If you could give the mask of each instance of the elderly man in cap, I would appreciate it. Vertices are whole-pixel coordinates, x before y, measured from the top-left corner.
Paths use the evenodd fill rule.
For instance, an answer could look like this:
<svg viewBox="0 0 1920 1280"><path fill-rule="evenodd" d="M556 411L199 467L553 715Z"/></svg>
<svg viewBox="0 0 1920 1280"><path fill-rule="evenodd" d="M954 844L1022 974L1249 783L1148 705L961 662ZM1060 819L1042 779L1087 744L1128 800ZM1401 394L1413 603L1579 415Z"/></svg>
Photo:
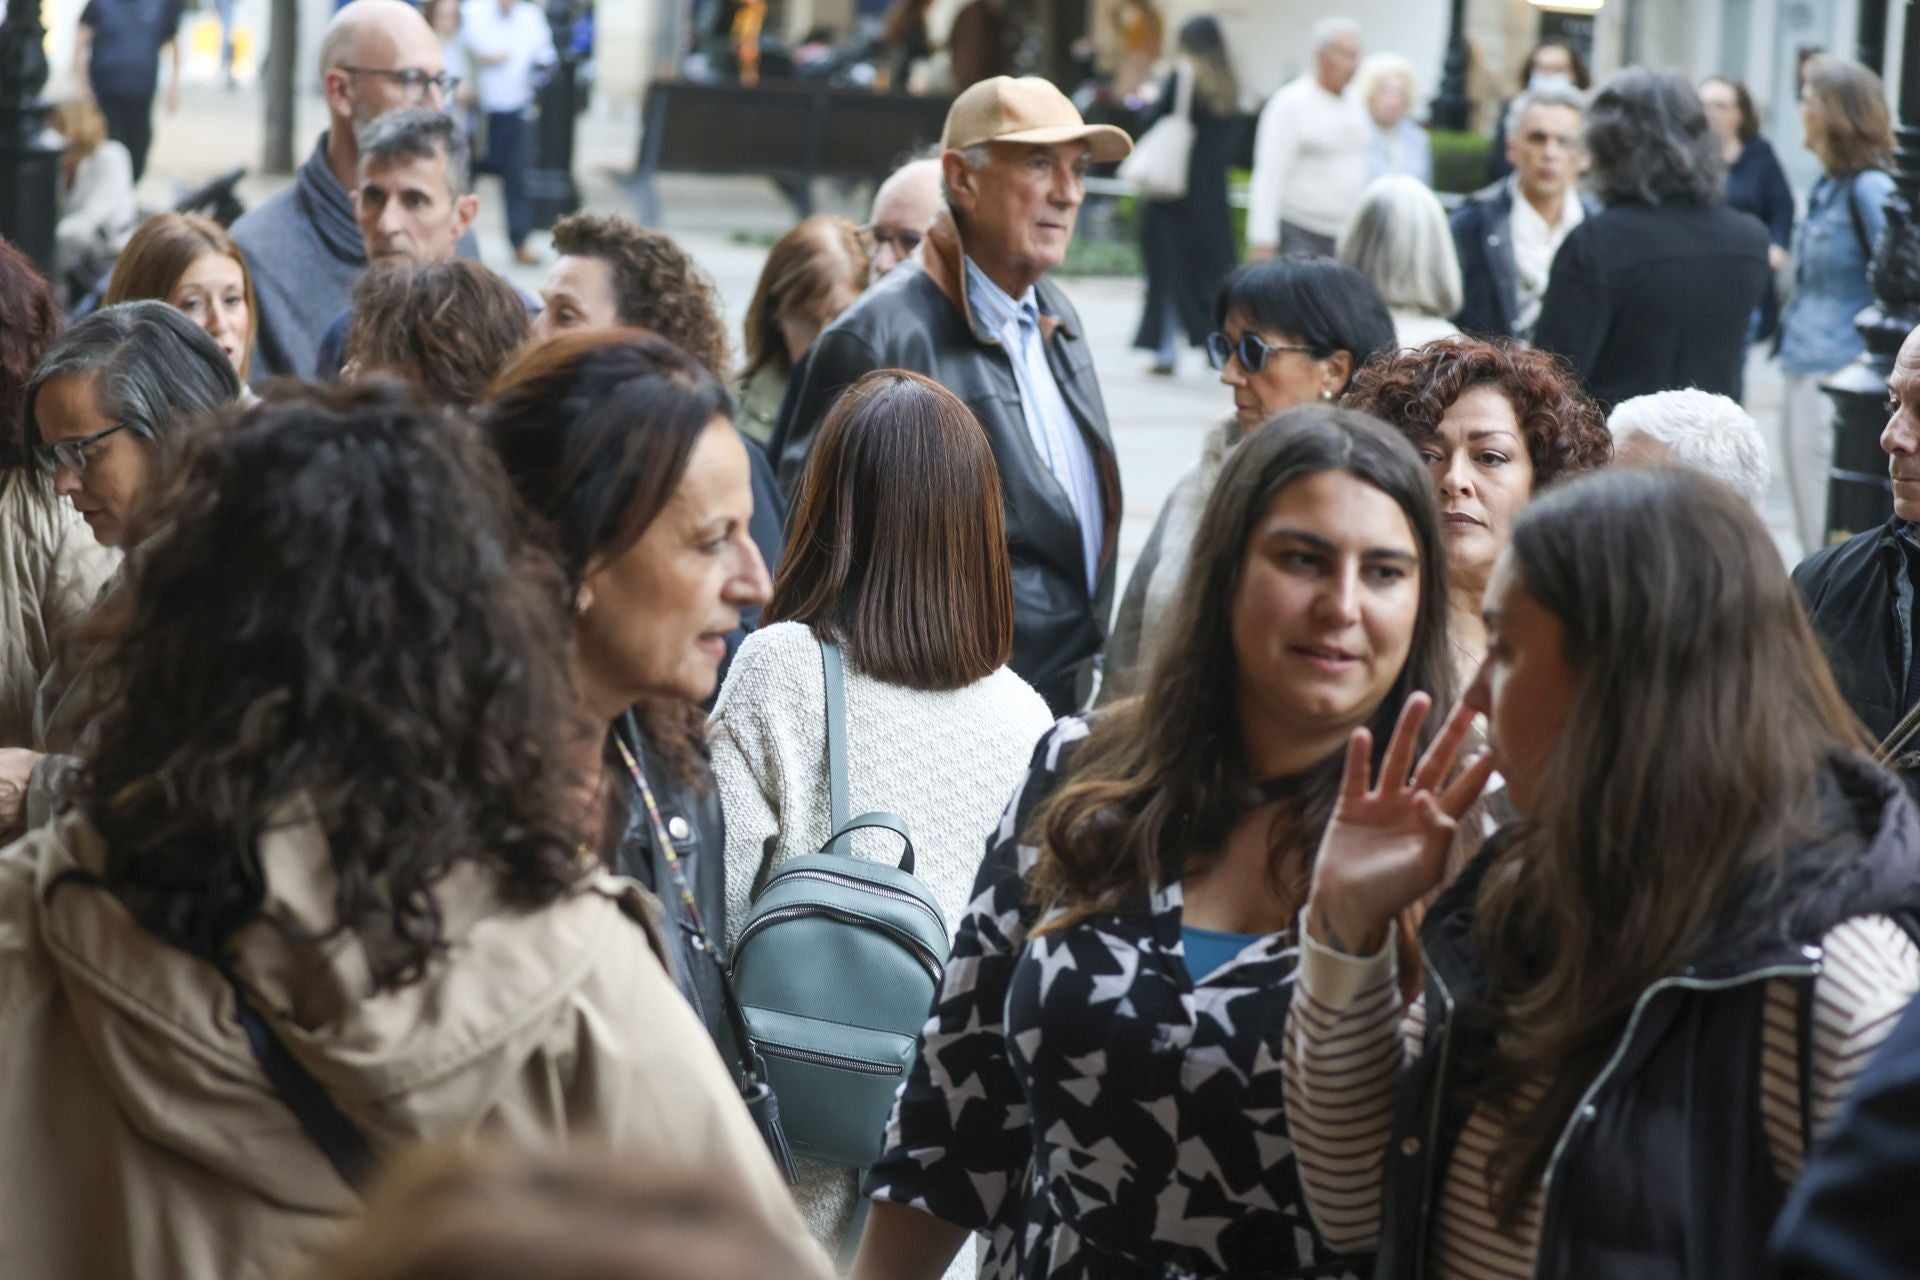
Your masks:
<svg viewBox="0 0 1920 1280"><path fill-rule="evenodd" d="M1002 77L983 81L959 95L946 118L941 158L946 204L928 231L919 259L899 267L874 285L815 342L804 381L789 397L771 445L783 489L793 492L818 429L842 390L873 369L903 368L929 375L965 401L983 426L999 464L1014 578L1015 634L1011 665L1061 714L1081 706L1090 691L1110 612L1121 501L1118 469L1088 345L1075 310L1046 274L1063 260L1078 217L1089 163L1117 161L1131 150L1131 140L1117 127L1087 124L1066 97L1045 79Z"/></svg>

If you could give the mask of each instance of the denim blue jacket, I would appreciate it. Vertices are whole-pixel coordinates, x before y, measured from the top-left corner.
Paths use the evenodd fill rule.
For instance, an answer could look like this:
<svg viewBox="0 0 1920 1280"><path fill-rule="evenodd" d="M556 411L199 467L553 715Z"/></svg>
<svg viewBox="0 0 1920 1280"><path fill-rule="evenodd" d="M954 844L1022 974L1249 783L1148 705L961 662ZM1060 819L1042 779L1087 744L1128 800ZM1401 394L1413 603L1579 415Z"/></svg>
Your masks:
<svg viewBox="0 0 1920 1280"><path fill-rule="evenodd" d="M1779 356L1782 369L1789 374L1815 374L1835 371L1858 357L1864 346L1852 323L1858 312L1874 300L1866 277L1871 248L1884 223L1883 203L1893 188L1892 178L1882 170L1867 170L1848 178L1821 177L1809 194L1807 213L1794 229L1795 291L1783 317ZM1848 205L1850 193L1866 235L1868 251L1864 254Z"/></svg>

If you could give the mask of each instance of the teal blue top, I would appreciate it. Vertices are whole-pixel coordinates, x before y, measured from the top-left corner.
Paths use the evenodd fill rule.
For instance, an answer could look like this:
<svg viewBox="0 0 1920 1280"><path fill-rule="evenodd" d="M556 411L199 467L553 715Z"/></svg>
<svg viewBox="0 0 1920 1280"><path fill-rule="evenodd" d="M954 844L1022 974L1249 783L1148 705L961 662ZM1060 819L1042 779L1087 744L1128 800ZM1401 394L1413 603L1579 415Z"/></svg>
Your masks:
<svg viewBox="0 0 1920 1280"><path fill-rule="evenodd" d="M1196 983L1221 968L1248 946L1266 935L1209 930L1182 925L1182 934L1186 966L1191 977Z"/></svg>

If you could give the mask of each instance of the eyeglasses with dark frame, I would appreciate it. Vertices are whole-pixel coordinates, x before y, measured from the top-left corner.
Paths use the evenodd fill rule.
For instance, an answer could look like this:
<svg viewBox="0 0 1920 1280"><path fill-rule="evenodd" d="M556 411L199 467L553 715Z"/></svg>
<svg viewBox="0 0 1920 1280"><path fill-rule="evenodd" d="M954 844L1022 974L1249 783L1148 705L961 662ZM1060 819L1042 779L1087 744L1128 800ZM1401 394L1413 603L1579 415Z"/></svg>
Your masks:
<svg viewBox="0 0 1920 1280"><path fill-rule="evenodd" d="M437 89L443 101L449 101L460 82L460 76L444 73L429 73L417 68L389 69L343 66L338 68L351 76L377 76L397 81L405 91L417 100L423 100L429 87Z"/></svg>
<svg viewBox="0 0 1920 1280"><path fill-rule="evenodd" d="M136 423L117 423L98 432L82 437L41 444L37 450L44 465L60 466L77 473L85 471L88 461L88 449L120 431L133 430L144 437L148 433Z"/></svg>
<svg viewBox="0 0 1920 1280"><path fill-rule="evenodd" d="M1210 365L1215 371L1224 370L1230 358L1236 356L1247 375L1257 375L1262 369L1270 355L1285 352L1297 352L1313 355L1313 347L1297 344L1269 344L1253 333L1246 333L1236 342L1223 332L1216 331L1207 336L1206 348Z"/></svg>
<svg viewBox="0 0 1920 1280"><path fill-rule="evenodd" d="M872 223L856 228L857 235L870 255L876 253L880 245L891 245L902 258L910 256L925 238L924 233L910 230L887 230Z"/></svg>

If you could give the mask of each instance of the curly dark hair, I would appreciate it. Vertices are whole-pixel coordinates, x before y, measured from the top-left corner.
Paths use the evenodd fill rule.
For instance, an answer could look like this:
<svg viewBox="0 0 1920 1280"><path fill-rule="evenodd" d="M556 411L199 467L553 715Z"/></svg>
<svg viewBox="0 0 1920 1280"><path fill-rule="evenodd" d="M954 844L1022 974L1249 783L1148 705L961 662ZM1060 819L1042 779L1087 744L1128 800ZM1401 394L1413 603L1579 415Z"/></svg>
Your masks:
<svg viewBox="0 0 1920 1280"><path fill-rule="evenodd" d="M501 374L480 417L524 505L544 522L567 588L553 603L557 616L572 619L572 601L591 564L630 548L668 505L679 486L700 435L715 417L732 418L735 402L726 387L686 350L651 333L619 329L564 333L526 350ZM652 696L634 708L648 740L680 780L700 787L707 776L704 710L680 698Z"/></svg>
<svg viewBox="0 0 1920 1280"><path fill-rule="evenodd" d="M422 264L407 262L372 268L357 281L352 292L353 314L343 353L347 362L363 372L386 371L416 384L429 402L472 407L514 351L526 341L530 329L526 305L511 285L486 267L472 260L458 259Z"/></svg>
<svg viewBox="0 0 1920 1280"><path fill-rule="evenodd" d="M713 282L669 236L639 226L619 216L581 212L560 219L551 230L554 248L563 255L598 258L608 263L612 273L618 319L623 326L645 328L686 350L723 384L731 379L731 357L721 305Z"/></svg>
<svg viewBox="0 0 1920 1280"><path fill-rule="evenodd" d="M1466 390L1484 385L1499 390L1512 404L1525 438L1537 490L1563 475L1584 473L1606 465L1613 456L1613 439L1598 405L1583 391L1577 374L1562 358L1506 340L1488 341L1448 337L1378 358L1357 374L1341 403L1377 415L1397 427L1416 444L1437 434L1445 414Z"/></svg>
<svg viewBox="0 0 1920 1280"><path fill-rule="evenodd" d="M237 930L263 917L292 934L294 926L265 915L260 841L275 830L310 821L324 834L338 884L333 935L350 931L364 942L376 991L415 982L443 943L434 886L462 864L480 864L508 904L533 908L557 900L583 875L564 760L577 735L551 561L530 547L499 464L471 424L416 403L391 382L356 388L282 388L272 401L189 430L135 539L143 548L91 637L101 646L90 698L97 738L69 793L105 838L106 861L98 878L151 933L217 963Z"/></svg>
<svg viewBox="0 0 1920 1280"><path fill-rule="evenodd" d="M62 317L47 282L26 256L6 240L0 238L0 472L23 468L31 459L24 428L26 390L33 372L48 346L62 328ZM27 467L25 473L43 480L47 477L39 469Z"/></svg>

